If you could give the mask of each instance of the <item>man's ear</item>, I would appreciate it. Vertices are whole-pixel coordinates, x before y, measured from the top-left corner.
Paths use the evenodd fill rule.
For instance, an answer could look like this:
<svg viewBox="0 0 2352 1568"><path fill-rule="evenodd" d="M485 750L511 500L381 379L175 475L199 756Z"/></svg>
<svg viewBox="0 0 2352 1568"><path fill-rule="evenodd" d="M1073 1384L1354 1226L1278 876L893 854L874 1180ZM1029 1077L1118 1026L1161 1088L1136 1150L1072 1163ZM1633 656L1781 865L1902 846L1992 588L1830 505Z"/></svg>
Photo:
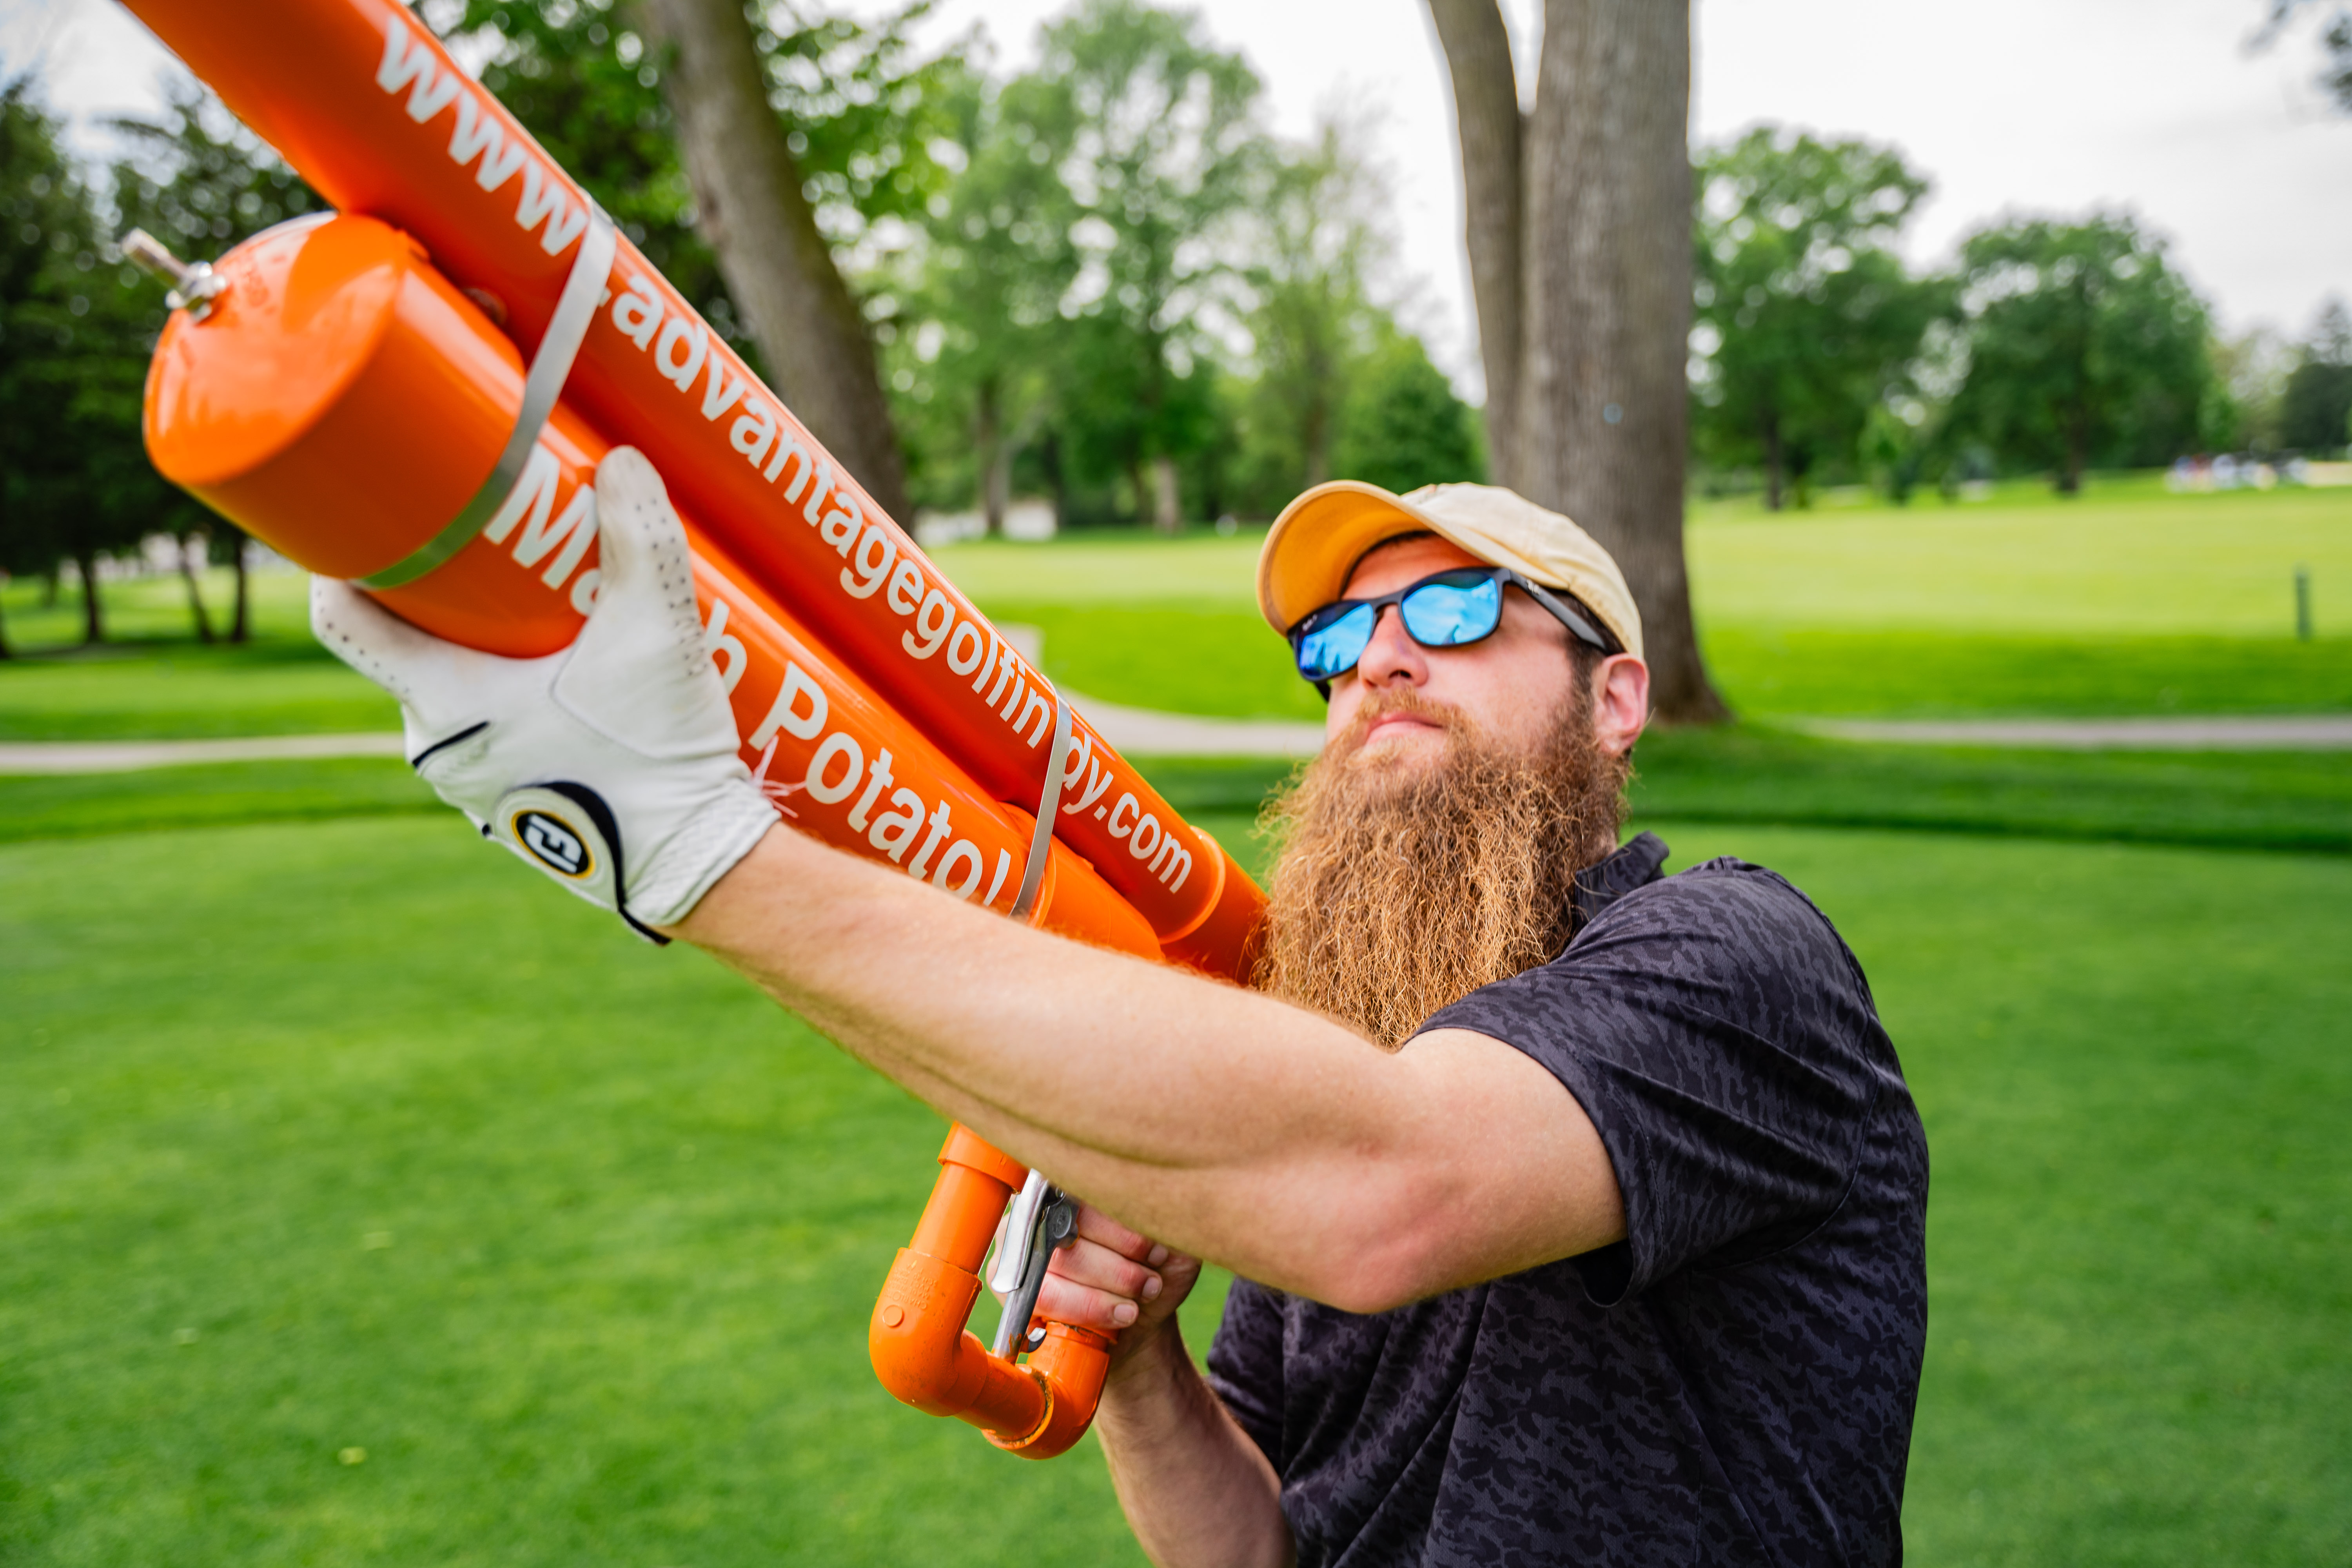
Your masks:
<svg viewBox="0 0 2352 1568"><path fill-rule="evenodd" d="M1608 657L1593 670L1592 679L1594 737L1602 751L1612 755L1622 755L1633 747L1649 718L1649 674L1643 661L1629 653Z"/></svg>

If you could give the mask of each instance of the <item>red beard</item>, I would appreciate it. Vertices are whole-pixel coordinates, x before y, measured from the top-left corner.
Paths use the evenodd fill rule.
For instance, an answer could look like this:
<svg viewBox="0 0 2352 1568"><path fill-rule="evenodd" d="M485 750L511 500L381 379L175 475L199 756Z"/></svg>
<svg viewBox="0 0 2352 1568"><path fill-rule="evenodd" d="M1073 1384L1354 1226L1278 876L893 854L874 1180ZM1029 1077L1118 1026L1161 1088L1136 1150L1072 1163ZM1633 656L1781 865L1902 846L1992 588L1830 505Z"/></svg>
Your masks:
<svg viewBox="0 0 2352 1568"><path fill-rule="evenodd" d="M1348 731L1334 740L1264 819L1278 847L1255 984L1263 991L1340 1019L1391 1050L1408 1039L1432 1013L1481 987L1557 956L1570 938L1573 877L1615 849L1631 761L1602 752L1593 736L1591 702L1579 694L1533 749L1505 745L1482 733L1465 716L1402 689L1368 698ZM1444 727L1444 751L1435 760L1362 748L1372 724L1397 712L1427 719Z"/></svg>

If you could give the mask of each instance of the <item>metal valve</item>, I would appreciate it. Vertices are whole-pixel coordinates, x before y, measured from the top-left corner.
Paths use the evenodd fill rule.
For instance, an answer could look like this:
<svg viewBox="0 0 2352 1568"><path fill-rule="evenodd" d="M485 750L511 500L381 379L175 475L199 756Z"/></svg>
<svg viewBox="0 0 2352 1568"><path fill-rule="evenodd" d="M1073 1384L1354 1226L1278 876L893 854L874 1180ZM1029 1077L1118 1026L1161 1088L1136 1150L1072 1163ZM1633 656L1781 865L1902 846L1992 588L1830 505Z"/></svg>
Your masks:
<svg viewBox="0 0 2352 1568"><path fill-rule="evenodd" d="M213 300L227 289L227 280L215 272L208 261L183 262L165 246L144 230L133 228L121 242L124 257L146 273L172 285L166 302L171 309L186 310L192 320L202 321L210 314Z"/></svg>

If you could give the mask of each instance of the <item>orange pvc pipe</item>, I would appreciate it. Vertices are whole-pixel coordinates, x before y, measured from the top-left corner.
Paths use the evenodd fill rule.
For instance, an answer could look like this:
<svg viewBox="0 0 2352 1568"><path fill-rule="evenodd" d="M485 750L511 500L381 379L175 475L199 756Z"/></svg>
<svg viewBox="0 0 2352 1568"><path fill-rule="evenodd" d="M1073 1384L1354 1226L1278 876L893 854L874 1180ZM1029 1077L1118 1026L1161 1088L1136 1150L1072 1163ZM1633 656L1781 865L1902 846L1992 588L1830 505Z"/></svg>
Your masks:
<svg viewBox="0 0 2352 1568"><path fill-rule="evenodd" d="M1024 1365L994 1355L965 1327L982 1289L980 1269L1008 1198L1026 1180L1027 1171L959 1125L951 1130L939 1157L941 1171L915 1237L897 1256L869 1322L869 1354L880 1381L902 1402L980 1426L995 1446L1035 1459L1055 1457L1075 1443L1091 1423L1107 1370L1110 1341L1084 1329L1048 1322L1045 1345Z"/></svg>
<svg viewBox="0 0 2352 1568"><path fill-rule="evenodd" d="M645 450L718 552L773 591L788 584L800 626L994 798L1034 803L1042 792L1053 716L1048 687L625 238L609 295L584 340L565 398L573 411ZM495 298L517 342L534 346L544 330L587 218L587 199L489 94L457 69L439 43L395 0L127 0L128 7L338 208L376 216L418 238L450 281ZM1191 827L1081 719L1055 830L1148 924L1171 960L1245 981L1259 895L1244 870L1205 835Z"/></svg>

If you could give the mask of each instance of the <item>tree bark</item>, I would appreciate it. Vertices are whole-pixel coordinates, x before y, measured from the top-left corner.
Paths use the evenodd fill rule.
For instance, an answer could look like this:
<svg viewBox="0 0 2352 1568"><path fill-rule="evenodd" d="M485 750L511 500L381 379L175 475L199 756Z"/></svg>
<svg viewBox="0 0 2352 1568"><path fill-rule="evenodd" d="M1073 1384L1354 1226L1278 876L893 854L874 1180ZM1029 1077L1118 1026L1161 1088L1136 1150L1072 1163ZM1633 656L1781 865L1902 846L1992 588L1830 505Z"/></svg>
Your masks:
<svg viewBox="0 0 2352 1568"><path fill-rule="evenodd" d="M1686 139L1690 73L1688 0L1548 0L1538 99L1525 132L1520 308L1524 326L1514 488L1537 503L1568 513L1612 553L1623 572L1642 616L1655 714L1667 723L1715 722L1729 715L1708 681L1695 638L1684 550L1684 480L1687 445L1686 348L1691 308L1692 185Z"/></svg>
<svg viewBox="0 0 2352 1568"><path fill-rule="evenodd" d="M204 537L199 531L177 537L179 566L187 595L194 626L200 645L210 645L215 639L202 600L198 575L189 558L192 539L201 541Z"/></svg>
<svg viewBox="0 0 2352 1568"><path fill-rule="evenodd" d="M1171 535L1180 532L1182 521L1181 489L1177 467L1173 458L1163 454L1150 459L1150 468L1153 490L1152 518L1155 530L1161 534Z"/></svg>
<svg viewBox="0 0 2352 1568"><path fill-rule="evenodd" d="M986 535L991 538L1003 537L1009 496L1012 447L1003 429L998 380L993 374L982 378L976 392L974 410L974 445L981 465L981 497Z"/></svg>
<svg viewBox="0 0 2352 1568"><path fill-rule="evenodd" d="M1522 262L1525 188L1523 164L1524 123L1519 103L1508 31L1496 0L1429 0L1430 9L1448 66L1464 167L1465 235L1486 383L1485 414L1493 482L1517 489L1520 485L1521 393L1523 331Z"/></svg>
<svg viewBox="0 0 2352 1568"><path fill-rule="evenodd" d="M661 70L698 214L698 227L711 246L731 296L743 311L778 391L795 414L887 514L911 527L902 460L866 324L818 227L782 123L770 103L763 68L741 0L637 0L636 8Z"/></svg>
<svg viewBox="0 0 2352 1568"><path fill-rule="evenodd" d="M1318 376L1309 393L1304 418L1305 489L1311 489L1326 482L1330 476L1333 427L1336 423L1330 399L1323 389L1329 385L1328 375Z"/></svg>
<svg viewBox="0 0 2352 1568"><path fill-rule="evenodd" d="M84 641L86 646L98 645L105 639L95 555L87 552L77 552L72 557L81 576L83 595Z"/></svg>

